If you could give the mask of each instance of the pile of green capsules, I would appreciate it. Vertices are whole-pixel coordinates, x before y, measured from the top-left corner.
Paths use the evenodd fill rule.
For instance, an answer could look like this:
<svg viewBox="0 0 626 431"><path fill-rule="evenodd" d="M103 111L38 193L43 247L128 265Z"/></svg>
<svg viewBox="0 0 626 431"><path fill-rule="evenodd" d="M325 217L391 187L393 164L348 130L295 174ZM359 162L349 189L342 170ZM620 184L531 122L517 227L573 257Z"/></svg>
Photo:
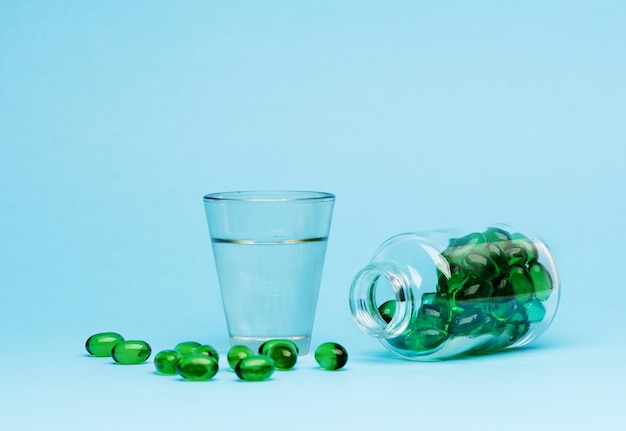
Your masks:
<svg viewBox="0 0 626 431"><path fill-rule="evenodd" d="M298 347L290 340L275 339L267 341L260 346L257 353L245 345L236 345L230 348L227 354L228 363L239 379L246 381L261 381L268 380L275 370L289 370L295 367L298 357ZM212 379L219 371L219 354L214 347L193 341L186 341L177 344L174 348L158 352L154 357L154 365L157 372L162 375L180 375L183 379L191 381L204 381ZM141 340L126 340L117 332L104 332L93 335L86 340L85 347L89 354L99 357L110 357L119 364L139 364L145 362L151 356L152 350L149 344ZM315 359L321 368L327 370L339 370L347 364L348 353L342 345L332 342L327 342L320 345L315 352Z"/></svg>
<svg viewBox="0 0 626 431"><path fill-rule="evenodd" d="M438 279L435 291L423 294L419 306L406 331L400 336L389 341L396 347L414 351L428 351L455 337L493 334L493 343L483 345L483 350L507 347L527 334L532 325L542 321L546 315L545 303L553 293L553 282L547 268L538 261L538 252L531 239L519 233L510 233L498 227L489 227L485 231L471 233L460 238L450 239L447 248L440 253L448 261L449 271L445 273L438 269ZM378 309L384 321L390 321L397 307L394 300L383 303Z"/></svg>

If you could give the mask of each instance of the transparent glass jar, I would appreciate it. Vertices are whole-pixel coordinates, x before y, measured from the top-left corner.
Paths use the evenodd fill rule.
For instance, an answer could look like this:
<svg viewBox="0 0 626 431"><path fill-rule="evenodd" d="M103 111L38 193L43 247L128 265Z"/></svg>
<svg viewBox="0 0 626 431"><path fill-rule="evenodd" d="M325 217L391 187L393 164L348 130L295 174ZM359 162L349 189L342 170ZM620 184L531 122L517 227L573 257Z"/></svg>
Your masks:
<svg viewBox="0 0 626 431"><path fill-rule="evenodd" d="M560 293L559 277L553 257L545 243L532 232L518 230L503 223L475 229L452 229L404 233L389 238L376 251L370 263L356 274L350 290L349 299L354 320L363 331L379 339L385 347L399 356L413 360L434 360L519 347L532 341L547 329L554 317L558 306Z"/></svg>

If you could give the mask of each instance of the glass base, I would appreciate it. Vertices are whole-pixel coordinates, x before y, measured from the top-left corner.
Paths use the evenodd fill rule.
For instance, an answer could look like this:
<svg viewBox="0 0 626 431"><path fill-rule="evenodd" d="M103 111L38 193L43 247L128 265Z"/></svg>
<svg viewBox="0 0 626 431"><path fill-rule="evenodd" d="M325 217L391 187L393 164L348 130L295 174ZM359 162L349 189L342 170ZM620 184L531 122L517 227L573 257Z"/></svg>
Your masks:
<svg viewBox="0 0 626 431"><path fill-rule="evenodd" d="M250 348L255 352L258 352L260 345L269 340L274 339L282 339L289 340L295 343L298 348L298 355L301 356L306 355L308 352L310 341L310 336L285 336L267 337L231 336L230 338L232 346L237 345L244 345Z"/></svg>

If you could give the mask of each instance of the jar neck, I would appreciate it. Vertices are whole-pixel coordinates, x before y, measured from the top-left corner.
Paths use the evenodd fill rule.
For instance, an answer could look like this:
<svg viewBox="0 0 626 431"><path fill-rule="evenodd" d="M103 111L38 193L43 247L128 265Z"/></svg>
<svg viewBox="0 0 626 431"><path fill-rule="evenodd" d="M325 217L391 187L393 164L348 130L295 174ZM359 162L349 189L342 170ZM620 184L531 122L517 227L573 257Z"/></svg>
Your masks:
<svg viewBox="0 0 626 431"><path fill-rule="evenodd" d="M372 336L380 338L391 338L399 335L408 327L413 310L413 295L410 282L404 273L396 266L389 262L375 262L365 267L356 274L352 283L349 296L351 312L356 323L363 331ZM390 321L385 321L378 310L379 305L376 300L376 290L382 283L390 286L395 296L395 311Z"/></svg>

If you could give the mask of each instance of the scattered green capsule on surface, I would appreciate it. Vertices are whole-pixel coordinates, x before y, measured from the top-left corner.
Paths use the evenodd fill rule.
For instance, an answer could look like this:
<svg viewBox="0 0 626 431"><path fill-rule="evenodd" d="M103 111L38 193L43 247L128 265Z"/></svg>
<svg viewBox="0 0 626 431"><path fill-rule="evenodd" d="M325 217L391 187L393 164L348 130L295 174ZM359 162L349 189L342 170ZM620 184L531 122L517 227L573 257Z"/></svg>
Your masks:
<svg viewBox="0 0 626 431"><path fill-rule="evenodd" d="M177 372L183 379L191 381L205 381L211 379L217 374L219 366L217 361L212 357L206 354L190 354L192 355L185 356L180 360L177 366Z"/></svg>
<svg viewBox="0 0 626 431"><path fill-rule="evenodd" d="M541 301L546 301L550 297L553 287L552 279L549 274L547 269L539 263L534 263L530 265L529 270L530 277L532 281L535 297Z"/></svg>
<svg viewBox="0 0 626 431"><path fill-rule="evenodd" d="M131 364L139 364L144 362L151 356L151 347L145 341L137 340L125 340L117 343L113 348L111 355L114 361L120 364L130 365Z"/></svg>
<svg viewBox="0 0 626 431"><path fill-rule="evenodd" d="M125 340L119 333L113 332L101 332L103 333L98 333L91 336L86 340L85 347L88 353L97 357L111 357L111 353L114 346L119 342Z"/></svg>
<svg viewBox="0 0 626 431"><path fill-rule="evenodd" d="M165 350L157 353L154 358L154 363L156 370L159 374L170 375L177 374L177 367L178 363L182 358L181 354L174 350Z"/></svg>
<svg viewBox="0 0 626 431"><path fill-rule="evenodd" d="M207 345L201 345L199 346L193 350L193 354L195 355L202 354L207 355L219 362L219 355L217 351L213 346Z"/></svg>
<svg viewBox="0 0 626 431"><path fill-rule="evenodd" d="M528 302L532 298L533 292L533 285L528 271L525 267L521 266L516 266L511 268L509 274L509 281L511 282L516 298L519 302L524 303Z"/></svg>
<svg viewBox="0 0 626 431"><path fill-rule="evenodd" d="M246 357L254 355L254 351L247 346L243 345L235 345L230 348L227 354L227 357L230 368L234 370L238 362Z"/></svg>
<svg viewBox="0 0 626 431"><path fill-rule="evenodd" d="M258 349L258 353L261 355L269 356L270 349L277 344L281 344L286 343L292 347L298 354L299 350L297 346L293 341L285 339L270 339L261 344Z"/></svg>
<svg viewBox="0 0 626 431"><path fill-rule="evenodd" d="M378 311L383 320L388 323L391 321L396 311L396 300L388 300L382 304L378 307Z"/></svg>
<svg viewBox="0 0 626 431"><path fill-rule="evenodd" d="M289 370L293 368L296 364L298 356L296 351L293 346L287 343L275 343L269 350L267 355L273 360L275 364L276 370Z"/></svg>
<svg viewBox="0 0 626 431"><path fill-rule="evenodd" d="M316 362L320 365L320 367L326 370L338 370L344 367L348 360L348 354L345 348L337 343L331 342L327 342L319 345L314 354Z"/></svg>
<svg viewBox="0 0 626 431"><path fill-rule="evenodd" d="M251 355L253 356L248 356L240 360L235 367L235 372L239 379L246 381L253 382L268 380L275 370L275 365L272 359L263 355Z"/></svg>
<svg viewBox="0 0 626 431"><path fill-rule="evenodd" d="M186 342L181 342L176 345L174 349L175 350L183 356L187 356L188 355L193 354L196 349L201 346L201 344L197 342L193 341L184 341Z"/></svg>

